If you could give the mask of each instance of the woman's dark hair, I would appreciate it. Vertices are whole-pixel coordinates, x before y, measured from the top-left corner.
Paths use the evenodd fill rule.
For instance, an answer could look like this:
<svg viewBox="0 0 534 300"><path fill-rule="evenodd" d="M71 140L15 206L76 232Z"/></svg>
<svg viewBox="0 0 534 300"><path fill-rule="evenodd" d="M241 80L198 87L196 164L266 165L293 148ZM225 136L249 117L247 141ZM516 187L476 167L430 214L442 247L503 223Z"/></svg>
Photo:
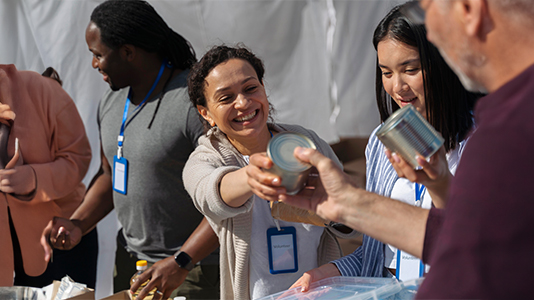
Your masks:
<svg viewBox="0 0 534 300"><path fill-rule="evenodd" d="M162 58L167 59L175 68L182 69L189 69L196 61L196 55L191 45L186 39L176 32L172 30L150 4L143 0L108 0L97 6L92 13L90 19L99 28L102 42L112 49L116 49L123 45L128 44L141 48L150 53L158 53Z"/></svg>
<svg viewBox="0 0 534 300"><path fill-rule="evenodd" d="M190 100L195 107L198 105L207 107L206 99L204 94L206 85L205 79L214 68L220 64L232 59L241 59L249 62L254 69L260 82L263 83L263 79L265 71L263 62L244 46L231 47L224 45L221 45L212 47L191 69L188 78L188 89ZM273 112L272 106L270 104L270 117ZM207 121L203 120L203 121L206 125Z"/></svg>
<svg viewBox="0 0 534 300"><path fill-rule="evenodd" d="M464 139L473 125L472 112L475 102L482 95L469 92L465 89L456 75L446 63L435 46L426 39L426 30L424 25L414 25L399 11L404 4L395 7L381 20L374 32L373 43L376 50L378 43L387 39L392 39L418 49L421 65L425 98L425 106L429 123L442 135L445 140L444 145L447 152L455 148L458 143ZM384 89L382 79L382 72L379 66L377 57L376 72L376 97L381 119L383 122L399 107L392 98Z"/></svg>
<svg viewBox="0 0 534 300"><path fill-rule="evenodd" d="M51 78L55 80L61 85L62 85L62 80L61 80L59 75L57 71L53 68L52 67L48 67L42 74L42 76Z"/></svg>

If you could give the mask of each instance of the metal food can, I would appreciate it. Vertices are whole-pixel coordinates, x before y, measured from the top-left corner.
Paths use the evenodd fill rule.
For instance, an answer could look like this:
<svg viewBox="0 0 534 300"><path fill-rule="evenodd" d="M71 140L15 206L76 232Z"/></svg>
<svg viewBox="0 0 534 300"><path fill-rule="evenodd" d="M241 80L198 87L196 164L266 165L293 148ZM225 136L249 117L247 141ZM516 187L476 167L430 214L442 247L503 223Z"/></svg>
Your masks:
<svg viewBox="0 0 534 300"><path fill-rule="evenodd" d="M415 158L418 155L427 160L443 145L444 140L441 135L437 132L411 104L409 104L394 112L383 124L375 134L378 138L387 148L403 157L410 165L416 169L420 167Z"/></svg>
<svg viewBox="0 0 534 300"><path fill-rule="evenodd" d="M285 187L287 191L287 194L292 195L296 194L305 186L308 175L311 169L311 165L300 161L293 155L295 147L300 147L316 149L316 147L312 140L305 136L304 135L292 132L283 132L275 135L268 144L267 149L267 155L273 162L273 166L267 171L273 174L278 175L281 179L281 185Z"/></svg>

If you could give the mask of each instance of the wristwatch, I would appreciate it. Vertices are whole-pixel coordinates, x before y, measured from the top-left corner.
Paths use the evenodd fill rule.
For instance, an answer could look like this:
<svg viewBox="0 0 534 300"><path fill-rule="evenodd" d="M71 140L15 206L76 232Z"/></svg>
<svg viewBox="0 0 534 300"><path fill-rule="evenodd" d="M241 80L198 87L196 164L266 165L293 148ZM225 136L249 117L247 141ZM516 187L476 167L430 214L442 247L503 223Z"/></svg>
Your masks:
<svg viewBox="0 0 534 300"><path fill-rule="evenodd" d="M192 259L187 253L180 250L175 255L174 259L178 266L188 271L190 271L194 268L195 264L193 264Z"/></svg>

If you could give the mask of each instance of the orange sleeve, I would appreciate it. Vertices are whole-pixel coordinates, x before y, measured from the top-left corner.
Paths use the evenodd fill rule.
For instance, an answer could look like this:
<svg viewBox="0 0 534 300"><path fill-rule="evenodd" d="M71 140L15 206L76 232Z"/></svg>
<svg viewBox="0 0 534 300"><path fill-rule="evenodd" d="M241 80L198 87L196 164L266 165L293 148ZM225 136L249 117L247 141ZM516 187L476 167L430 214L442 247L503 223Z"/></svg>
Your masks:
<svg viewBox="0 0 534 300"><path fill-rule="evenodd" d="M42 163L29 163L36 173L37 181L36 191L32 201L48 201L62 198L73 192L79 185L88 170L91 159L91 148L86 134L84 125L75 104L70 97L61 87L61 86L52 80L45 80L43 83L43 90L42 95L45 102L48 101L48 113L47 120L50 132L50 149L51 161ZM26 149L21 148L23 154Z"/></svg>

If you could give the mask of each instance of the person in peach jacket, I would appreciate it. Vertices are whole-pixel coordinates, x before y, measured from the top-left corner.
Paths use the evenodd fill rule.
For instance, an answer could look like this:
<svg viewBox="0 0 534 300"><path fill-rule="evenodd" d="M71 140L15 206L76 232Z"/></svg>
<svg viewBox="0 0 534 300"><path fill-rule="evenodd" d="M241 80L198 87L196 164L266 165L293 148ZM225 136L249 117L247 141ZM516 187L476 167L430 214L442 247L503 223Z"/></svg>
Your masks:
<svg viewBox="0 0 534 300"><path fill-rule="evenodd" d="M0 65L0 254L0 286L24 285L17 283L16 265L15 258L18 251L22 261L24 274L37 277L47 269L43 248L40 244L40 237L45 226L55 216L69 217L80 204L84 196L85 188L81 182L87 172L91 158L91 152L84 126L73 101L56 80L42 76L32 71L18 71L14 65Z"/></svg>

